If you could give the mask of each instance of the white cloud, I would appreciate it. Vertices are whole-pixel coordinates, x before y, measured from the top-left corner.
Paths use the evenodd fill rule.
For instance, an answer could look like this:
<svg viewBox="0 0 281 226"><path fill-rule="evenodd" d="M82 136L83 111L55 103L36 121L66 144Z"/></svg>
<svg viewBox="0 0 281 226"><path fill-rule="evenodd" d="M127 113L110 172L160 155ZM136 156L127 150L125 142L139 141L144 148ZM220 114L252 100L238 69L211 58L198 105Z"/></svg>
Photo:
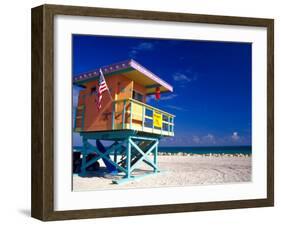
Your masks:
<svg viewBox="0 0 281 226"><path fill-rule="evenodd" d="M134 57L135 57L140 53L138 52L145 51L150 51L154 49L154 44L150 42L143 42L141 43L136 46L132 47L129 53L129 56L133 58Z"/></svg>
<svg viewBox="0 0 281 226"><path fill-rule="evenodd" d="M185 69L185 70L174 73L173 76L174 81L179 84L180 87L184 88L187 83L190 83L197 80L197 72L195 72L190 69Z"/></svg>
<svg viewBox="0 0 281 226"><path fill-rule="evenodd" d="M216 142L215 136L214 135L209 133L210 134L208 134L202 138L203 142L207 144L215 144Z"/></svg>
<svg viewBox="0 0 281 226"><path fill-rule="evenodd" d="M214 140L214 135L210 134L209 134L206 136L204 137L210 140Z"/></svg>
<svg viewBox="0 0 281 226"><path fill-rule="evenodd" d="M179 81L191 82L193 79L182 73L177 72L177 74L176 72L173 76L173 79L178 82Z"/></svg>
<svg viewBox="0 0 281 226"><path fill-rule="evenodd" d="M148 42L143 42L141 43L133 48L133 49L138 50L152 50L154 46L152 43Z"/></svg>
<svg viewBox="0 0 281 226"><path fill-rule="evenodd" d="M160 98L160 100L169 100L173 99L179 95L176 94L169 94L171 95L167 95Z"/></svg>
<svg viewBox="0 0 281 226"><path fill-rule="evenodd" d="M189 111L186 109L178 106L172 105L166 105L165 107L176 110L181 111Z"/></svg>
<svg viewBox="0 0 281 226"><path fill-rule="evenodd" d="M160 100L169 100L173 99L179 95L176 94L172 94L168 95L165 95L160 97ZM155 99L155 96L153 95L149 95L151 96L146 96L146 102L148 103Z"/></svg>
<svg viewBox="0 0 281 226"><path fill-rule="evenodd" d="M232 136L231 137L232 140L234 141L238 141L240 138L239 134L237 133L239 132L233 132Z"/></svg>
<svg viewBox="0 0 281 226"><path fill-rule="evenodd" d="M150 103L154 98L155 100L155 96L153 95L149 95L151 96L146 96L146 103Z"/></svg>
<svg viewBox="0 0 281 226"><path fill-rule="evenodd" d="M194 136L193 135L192 140L195 144L199 144L201 140L198 136Z"/></svg>

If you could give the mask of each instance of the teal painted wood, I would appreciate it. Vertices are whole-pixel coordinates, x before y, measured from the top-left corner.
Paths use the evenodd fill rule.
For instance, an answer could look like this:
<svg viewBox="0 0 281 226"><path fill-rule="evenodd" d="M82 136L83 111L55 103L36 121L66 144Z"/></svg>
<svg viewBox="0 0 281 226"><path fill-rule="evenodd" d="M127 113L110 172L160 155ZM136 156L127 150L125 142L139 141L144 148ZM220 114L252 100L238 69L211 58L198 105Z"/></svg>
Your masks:
<svg viewBox="0 0 281 226"><path fill-rule="evenodd" d="M114 130L115 120L115 102L113 102L112 105L112 130Z"/></svg>
<svg viewBox="0 0 281 226"><path fill-rule="evenodd" d="M98 156L86 163L83 166L83 163L81 168L87 168L87 167L95 162L101 158L103 158L110 162L112 164L116 167L121 171L125 172L125 173L128 171L116 163L109 157L106 156L109 154L110 154L111 150L113 147L111 148L107 148L105 153L100 152L97 148L88 142L87 141L87 146L88 146L93 150L94 150L95 153L99 155Z"/></svg>
<svg viewBox="0 0 281 226"><path fill-rule="evenodd" d="M116 147L114 149L114 162L117 163L117 156L119 148L116 146L119 144L116 140L114 144ZM122 145L122 144L121 143L121 145Z"/></svg>
<svg viewBox="0 0 281 226"><path fill-rule="evenodd" d="M169 129L169 132L172 132L172 124L170 124L169 127L170 131ZM172 123L173 122L173 118L171 116L170 118L170 123Z"/></svg>
<svg viewBox="0 0 281 226"><path fill-rule="evenodd" d="M126 105L126 100L124 100L123 104L122 117L122 127L124 130L125 126L125 119Z"/></svg>
<svg viewBox="0 0 281 226"><path fill-rule="evenodd" d="M139 136L130 136L131 139L144 140L156 141L158 139L156 138L149 137Z"/></svg>
<svg viewBox="0 0 281 226"><path fill-rule="evenodd" d="M154 168L154 169L158 170L158 167L152 162L148 156L149 152L150 154L158 144L157 141L151 146L153 147L150 147L148 151L145 153L140 149L138 145L136 145L129 137L129 143L143 156L131 167L132 168L127 170L131 172L144 160L142 159L144 159L151 164Z"/></svg>
<svg viewBox="0 0 281 226"><path fill-rule="evenodd" d="M102 158L106 160L116 167L120 172L124 172L125 176L120 180L113 181L113 183L120 184L128 182L133 180L137 180L149 175L155 174L159 172L157 157L158 153L159 136L155 137L145 136L143 132L143 134L139 134L134 131L130 130L126 130L126 136L124 136L124 129L119 131L111 131L112 132L105 131L99 134L99 136L104 137L104 136L112 138L116 132L120 134L116 137L120 137L122 133L122 139L118 139L109 147L107 147L104 153L102 152L89 142L88 140L92 139L96 139L97 134L93 133L83 132L80 133L83 138L83 146L81 149L83 155L81 171L81 175L86 175L87 171L86 168L91 165L95 162ZM136 177L132 176L132 172L137 169L137 167L143 162L153 168L152 172L141 175ZM121 152L125 157L125 166L121 163L117 161L117 154ZM132 150L140 155L136 162L132 163ZM87 162L86 159L87 155L94 152L98 155L96 157ZM139 146L143 141L147 141L146 146ZM151 154L152 152L155 156L151 159L149 155ZM114 154L113 158L109 155L113 153Z"/></svg>
<svg viewBox="0 0 281 226"><path fill-rule="evenodd" d="M171 128L172 126L171 131L172 132L174 132L174 117L171 118L172 122Z"/></svg>
<svg viewBox="0 0 281 226"><path fill-rule="evenodd" d="M82 149L82 150L85 149L85 152L84 150L85 155L92 153L96 153L100 151L96 148L97 147L91 145L86 141L83 146ZM98 155L98 156L92 159L86 163L84 165L83 163L81 168L86 168L101 158L102 157ZM109 152L108 153L112 151L112 146L114 145L112 145L107 149L111 149L107 151Z"/></svg>
<svg viewBox="0 0 281 226"><path fill-rule="evenodd" d="M127 157L126 162L127 171L126 174L126 178L131 178L131 146L130 139L128 139L127 142L127 146L126 153Z"/></svg>
<svg viewBox="0 0 281 226"><path fill-rule="evenodd" d="M90 132L81 132L80 135L87 138L88 139L92 139L97 140L95 139L104 140L113 140L113 141L117 140L121 140L126 139L130 136L138 135L136 134L139 132L132 130L115 130L113 131L108 131Z"/></svg>
<svg viewBox="0 0 281 226"><path fill-rule="evenodd" d="M157 139L157 144L154 150L154 163L157 167L158 165L158 146L159 142ZM157 172L158 170L159 169L154 169L154 172Z"/></svg>

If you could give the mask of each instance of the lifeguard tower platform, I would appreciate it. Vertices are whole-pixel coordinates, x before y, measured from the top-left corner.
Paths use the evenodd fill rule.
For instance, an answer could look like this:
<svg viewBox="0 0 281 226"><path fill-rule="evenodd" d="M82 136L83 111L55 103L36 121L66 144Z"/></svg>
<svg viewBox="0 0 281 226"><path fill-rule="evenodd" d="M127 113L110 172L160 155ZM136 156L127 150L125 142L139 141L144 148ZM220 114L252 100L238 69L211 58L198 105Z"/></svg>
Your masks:
<svg viewBox="0 0 281 226"><path fill-rule="evenodd" d="M98 161L103 160L108 172L124 175L124 178L113 181L118 184L134 180L140 177L154 174L160 172L157 161L158 147L159 141L161 137L174 136L174 115L171 114L146 104L146 100L147 96L168 92L173 92L173 87L132 59L122 62L113 64L85 73L75 76L73 80L73 84L84 88L79 92L78 105L75 112L74 127L74 132L79 132L84 144L80 149L82 155L80 176L87 175L87 168L95 163L98 170ZM98 97L99 79L101 74L101 70L110 91L102 93L101 109L96 107ZM152 168L151 172L135 177L133 172L141 163L145 163ZM110 146L103 145L102 141L112 141ZM90 141L95 141L96 145L91 144Z"/></svg>

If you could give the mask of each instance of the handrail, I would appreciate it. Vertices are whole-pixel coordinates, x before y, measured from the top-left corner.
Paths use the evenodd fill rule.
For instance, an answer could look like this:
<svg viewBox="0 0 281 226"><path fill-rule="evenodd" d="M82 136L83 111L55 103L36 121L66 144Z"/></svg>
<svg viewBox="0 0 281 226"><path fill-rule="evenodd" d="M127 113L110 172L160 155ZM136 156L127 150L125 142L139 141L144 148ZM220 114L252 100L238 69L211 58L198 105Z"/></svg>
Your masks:
<svg viewBox="0 0 281 226"><path fill-rule="evenodd" d="M175 117L175 115L169 113L159 109L147 104L136 100L131 98L127 98L129 99L124 99L127 101L129 101L134 102L138 104L143 105L146 107L152 109L150 110L154 110L156 111L167 115L171 117ZM114 101L115 103L124 101L124 100L123 98L122 100L116 100Z"/></svg>
<svg viewBox="0 0 281 226"><path fill-rule="evenodd" d="M119 115L118 117L122 116L122 121L116 124L119 129L121 124L121 129L134 129L142 131L147 131L147 129L151 129L151 132L163 135L163 134L168 135L174 135L174 118L175 116L166 112L146 104L136 100L129 98L130 99L125 99L114 101L113 100L112 125L112 130L116 129L115 126L115 115ZM162 115L162 125L160 126L155 126L154 122L154 113L156 112ZM139 113L138 110L133 112L133 104L142 108L142 113ZM135 124L132 120L137 120L141 122L140 127ZM152 116L146 114L146 109L152 112ZM124 106L120 105L121 109L117 110L116 105L120 103ZM146 124L146 119L152 120L153 121L148 123L150 124ZM126 106L128 106L128 110Z"/></svg>

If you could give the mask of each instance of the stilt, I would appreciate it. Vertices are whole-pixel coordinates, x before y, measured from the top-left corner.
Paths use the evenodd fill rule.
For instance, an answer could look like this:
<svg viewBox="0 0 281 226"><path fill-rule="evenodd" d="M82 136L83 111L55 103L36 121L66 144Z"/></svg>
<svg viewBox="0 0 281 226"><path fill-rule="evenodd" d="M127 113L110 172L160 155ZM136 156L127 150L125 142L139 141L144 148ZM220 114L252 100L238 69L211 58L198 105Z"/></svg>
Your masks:
<svg viewBox="0 0 281 226"><path fill-rule="evenodd" d="M160 172L157 161L158 150L158 146L160 137L154 137L154 138L142 136L135 134L131 134L126 136L125 137L123 133L121 138L107 136L105 140L110 140L114 139L114 143L108 147L104 147L100 139L101 137L95 135L90 133L85 133L87 134L82 134L83 140L83 146L81 149L82 156L81 176L87 176L87 167L99 160L103 160L104 163L107 169L108 173L114 173L120 175L123 173L126 175L121 179L117 180L113 180L113 183L118 184L127 183L125 182L134 181L149 175L153 175ZM133 175L134 172L141 163L144 163L153 169L148 174L147 172L141 175ZM86 160L88 154L92 154L96 154L94 158L88 161ZM90 140L96 141L96 146L92 145L89 141ZM118 156L122 157L118 163ZM111 155L113 158L112 160Z"/></svg>

